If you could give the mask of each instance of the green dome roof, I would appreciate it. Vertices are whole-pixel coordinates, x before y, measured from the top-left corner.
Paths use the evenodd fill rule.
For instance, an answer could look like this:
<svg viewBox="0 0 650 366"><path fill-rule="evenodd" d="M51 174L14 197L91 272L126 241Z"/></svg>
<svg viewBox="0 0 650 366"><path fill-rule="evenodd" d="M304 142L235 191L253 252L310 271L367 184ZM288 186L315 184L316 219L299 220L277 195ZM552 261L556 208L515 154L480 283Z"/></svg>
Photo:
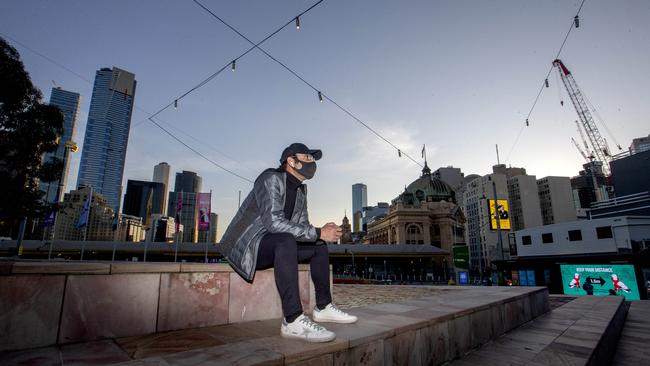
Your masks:
<svg viewBox="0 0 650 366"><path fill-rule="evenodd" d="M422 171L422 175L405 188L405 191L396 199L400 199L407 204L414 204L423 201L431 202L448 201L456 203L455 192L448 184L437 178L431 175L431 172L426 163Z"/></svg>

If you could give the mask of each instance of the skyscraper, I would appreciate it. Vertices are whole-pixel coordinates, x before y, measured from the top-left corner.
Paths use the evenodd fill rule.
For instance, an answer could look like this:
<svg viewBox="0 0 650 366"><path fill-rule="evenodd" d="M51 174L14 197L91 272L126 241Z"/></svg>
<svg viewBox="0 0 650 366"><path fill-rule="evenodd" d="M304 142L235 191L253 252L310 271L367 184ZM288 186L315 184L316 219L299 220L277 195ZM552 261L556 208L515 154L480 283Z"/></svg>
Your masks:
<svg viewBox="0 0 650 366"><path fill-rule="evenodd" d="M49 203L58 202L62 200L68 176L70 156L65 143L74 139L74 133L79 110L80 100L80 96L78 93L67 91L58 87L51 90L50 104L59 107L63 113L64 118L63 133L60 138L58 146L55 152L45 154L43 161L46 162L53 158L57 158L63 160L63 171L60 179L49 183L41 183L39 189L45 193L44 200Z"/></svg>
<svg viewBox="0 0 650 366"><path fill-rule="evenodd" d="M164 184L157 182L151 182L135 180L128 180L122 213L142 218L142 223L146 224L150 218L149 216L155 214L162 214L163 206Z"/></svg>
<svg viewBox="0 0 650 366"><path fill-rule="evenodd" d="M181 173L176 173L175 186L174 191L169 193L168 210L168 215L180 218L180 223L184 226L183 237L183 242L191 242L196 243L199 237L198 226L198 213L197 196L202 187L202 178L194 172L188 171L184 171ZM181 212L177 216L177 208L179 201L182 207Z"/></svg>
<svg viewBox="0 0 650 366"><path fill-rule="evenodd" d="M362 183L357 183L352 186L352 198L353 220L353 224L352 228L353 232L357 232L361 231L362 227L362 213L363 207L367 207L367 186ZM356 215L358 211L359 215Z"/></svg>
<svg viewBox="0 0 650 366"><path fill-rule="evenodd" d="M124 167L133 107L136 84L135 75L127 71L115 67L111 69L105 67L97 71L95 79L81 157L77 186L92 186L94 191L103 195L115 213L119 212Z"/></svg>
<svg viewBox="0 0 650 366"><path fill-rule="evenodd" d="M167 214L167 203L168 193L170 188L169 183L170 169L170 165L165 162L161 162L154 167L153 182L162 183L164 184L163 200L162 207L162 214L165 215Z"/></svg>
<svg viewBox="0 0 650 366"><path fill-rule="evenodd" d="M182 173L176 173L175 184L174 192L190 192L197 193L201 191L202 185L202 178L194 172L188 171L182 171Z"/></svg>

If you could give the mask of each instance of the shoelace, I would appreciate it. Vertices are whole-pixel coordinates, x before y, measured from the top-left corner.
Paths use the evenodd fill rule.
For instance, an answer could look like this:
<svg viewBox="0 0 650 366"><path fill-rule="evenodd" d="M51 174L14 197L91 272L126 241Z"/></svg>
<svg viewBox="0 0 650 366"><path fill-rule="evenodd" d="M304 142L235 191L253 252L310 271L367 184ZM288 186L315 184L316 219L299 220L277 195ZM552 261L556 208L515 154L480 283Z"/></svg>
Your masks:
<svg viewBox="0 0 650 366"><path fill-rule="evenodd" d="M325 328L313 322L307 317L306 316L301 319L300 318L300 322L304 324L307 327L315 331L319 332L325 330Z"/></svg>
<svg viewBox="0 0 650 366"><path fill-rule="evenodd" d="M348 314L337 308L334 304L330 304L329 306L336 312L342 315L348 316Z"/></svg>

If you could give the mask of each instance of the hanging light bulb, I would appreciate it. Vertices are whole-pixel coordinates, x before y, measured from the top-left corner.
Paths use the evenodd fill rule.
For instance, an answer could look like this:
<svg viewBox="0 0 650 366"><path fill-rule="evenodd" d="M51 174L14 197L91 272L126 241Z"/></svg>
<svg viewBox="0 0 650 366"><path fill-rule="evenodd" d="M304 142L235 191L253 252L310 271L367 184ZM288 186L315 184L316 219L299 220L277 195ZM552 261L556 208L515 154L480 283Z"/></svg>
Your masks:
<svg viewBox="0 0 650 366"><path fill-rule="evenodd" d="M577 14L574 18L574 22L575 28L579 28L579 18Z"/></svg>
<svg viewBox="0 0 650 366"><path fill-rule="evenodd" d="M178 107L178 100L176 100L178 99L174 100L174 109L177 109Z"/></svg>
<svg viewBox="0 0 650 366"><path fill-rule="evenodd" d="M400 157L402 157L401 151L402 150L398 149L398 157L402 158Z"/></svg>
<svg viewBox="0 0 650 366"><path fill-rule="evenodd" d="M298 15L295 19L295 21L296 29L299 30L300 28L300 19Z"/></svg>
<svg viewBox="0 0 650 366"><path fill-rule="evenodd" d="M323 97L321 92L319 90L318 92L318 97L320 102L322 103L323 101Z"/></svg>
<svg viewBox="0 0 650 366"><path fill-rule="evenodd" d="M526 126L529 126L529 121L527 117L525 124L526 122Z"/></svg>
<svg viewBox="0 0 650 366"><path fill-rule="evenodd" d="M564 102L562 99L560 102L561 106L565 105L564 104Z"/></svg>
<svg viewBox="0 0 650 366"><path fill-rule="evenodd" d="M549 78L545 79L545 87L548 88L549 87L549 83L548 79Z"/></svg>
<svg viewBox="0 0 650 366"><path fill-rule="evenodd" d="M234 72L236 69L236 60L233 60L231 64L231 70Z"/></svg>

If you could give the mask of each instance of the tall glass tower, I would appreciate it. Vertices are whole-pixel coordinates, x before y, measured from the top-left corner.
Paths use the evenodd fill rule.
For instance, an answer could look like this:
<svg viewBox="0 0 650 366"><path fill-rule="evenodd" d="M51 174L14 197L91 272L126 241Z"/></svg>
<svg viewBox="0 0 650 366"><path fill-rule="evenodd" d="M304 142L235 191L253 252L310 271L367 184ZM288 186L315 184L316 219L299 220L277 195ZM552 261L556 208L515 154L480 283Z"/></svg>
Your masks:
<svg viewBox="0 0 650 366"><path fill-rule="evenodd" d="M43 161L48 161L53 158L57 158L63 161L63 171L60 179L47 183L44 182L40 183L39 189L45 193L43 200L49 203L60 202L63 197L69 171L69 164L70 158L69 151L66 151L66 142L70 141L74 138L74 134L80 105L80 94L73 92L64 90L59 87L51 89L50 105L58 106L63 113L64 118L63 133L59 140L59 143L56 151L45 154Z"/></svg>
<svg viewBox="0 0 650 366"><path fill-rule="evenodd" d="M357 183L352 186L352 195L353 217L353 226L352 228L353 232L358 232L362 230L362 219L363 207L367 207L367 186L362 183Z"/></svg>
<svg viewBox="0 0 650 366"><path fill-rule="evenodd" d="M77 186L92 186L94 191L102 194L115 212L119 212L122 187L122 181L134 100L136 85L135 75L127 71L114 67L112 69L104 68L98 70L96 74L81 157Z"/></svg>

